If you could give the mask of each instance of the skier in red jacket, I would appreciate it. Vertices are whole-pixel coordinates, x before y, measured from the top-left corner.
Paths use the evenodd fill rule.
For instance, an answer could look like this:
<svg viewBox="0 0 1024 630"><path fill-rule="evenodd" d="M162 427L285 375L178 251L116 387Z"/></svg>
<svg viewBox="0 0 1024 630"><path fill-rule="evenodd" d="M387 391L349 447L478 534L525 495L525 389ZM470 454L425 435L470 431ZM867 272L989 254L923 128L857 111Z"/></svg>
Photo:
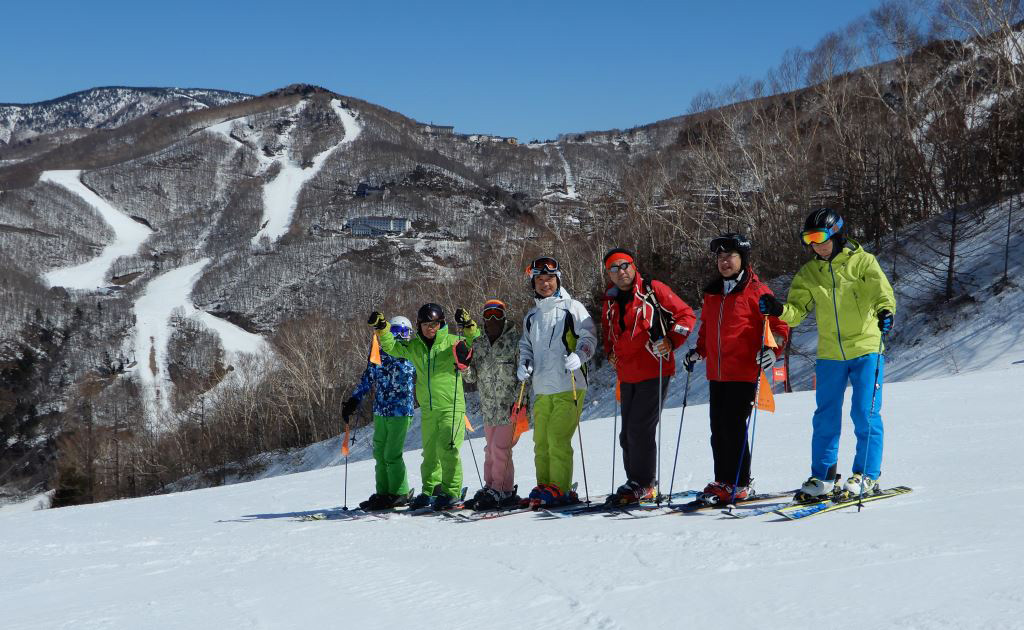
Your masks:
<svg viewBox="0 0 1024 630"><path fill-rule="evenodd" d="M789 337L789 327L777 317L769 317L769 325L779 347L774 350L763 345L764 316L760 313L758 304L761 295L772 295L772 291L758 279L749 262L751 248L749 240L741 234L728 233L711 240L710 249L716 257L717 275L705 289L697 346L686 354L683 366L691 372L696 361L706 357L706 375L709 382L710 400L711 444L714 458L715 480L706 486L700 499L704 501L725 503L734 497L741 500L747 498L750 491L750 454L746 436L747 420L752 410L756 388L762 370L771 369Z"/></svg>
<svg viewBox="0 0 1024 630"><path fill-rule="evenodd" d="M628 250L618 248L608 251L603 260L609 286L604 300L602 333L605 352L614 366L621 384L622 428L619 436L627 480L608 501L621 504L634 503L654 497L657 450L655 435L660 416L659 400L663 403L668 383L675 370L674 350L684 344L696 320L693 310L667 286L659 281L645 281L637 269L634 254Z"/></svg>

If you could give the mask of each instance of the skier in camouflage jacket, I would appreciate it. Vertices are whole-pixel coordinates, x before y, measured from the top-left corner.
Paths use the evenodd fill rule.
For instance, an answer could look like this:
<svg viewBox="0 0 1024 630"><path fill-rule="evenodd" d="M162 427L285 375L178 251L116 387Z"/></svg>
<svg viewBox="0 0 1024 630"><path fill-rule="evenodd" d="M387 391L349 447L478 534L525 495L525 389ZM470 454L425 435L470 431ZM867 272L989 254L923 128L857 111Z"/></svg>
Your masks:
<svg viewBox="0 0 1024 630"><path fill-rule="evenodd" d="M514 427L510 420L510 407L516 400L519 389L516 369L518 364L520 331L515 323L506 319L507 305L499 300L488 300L483 307L484 331L473 343L473 363L464 380L476 383L481 403L486 440L484 470L485 486L475 497L474 506L481 510L519 502L514 492L514 468L511 452L514 442Z"/></svg>

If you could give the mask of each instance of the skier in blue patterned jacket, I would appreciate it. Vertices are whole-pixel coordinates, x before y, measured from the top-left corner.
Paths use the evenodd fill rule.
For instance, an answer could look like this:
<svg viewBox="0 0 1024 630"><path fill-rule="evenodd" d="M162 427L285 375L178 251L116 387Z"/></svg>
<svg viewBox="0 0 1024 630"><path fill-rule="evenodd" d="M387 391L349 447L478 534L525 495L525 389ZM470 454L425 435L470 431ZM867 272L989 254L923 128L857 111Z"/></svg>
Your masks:
<svg viewBox="0 0 1024 630"><path fill-rule="evenodd" d="M365 510L377 510L386 509L407 503L410 491L403 457L405 438L412 421L414 401L415 368L410 361L382 353L380 365L369 363L352 394L343 404L342 413L346 424L371 387L375 387L373 408L374 422L374 451L376 482L376 492L359 506ZM412 337L413 329L410 321L401 315L390 319L390 331L396 338L408 340Z"/></svg>

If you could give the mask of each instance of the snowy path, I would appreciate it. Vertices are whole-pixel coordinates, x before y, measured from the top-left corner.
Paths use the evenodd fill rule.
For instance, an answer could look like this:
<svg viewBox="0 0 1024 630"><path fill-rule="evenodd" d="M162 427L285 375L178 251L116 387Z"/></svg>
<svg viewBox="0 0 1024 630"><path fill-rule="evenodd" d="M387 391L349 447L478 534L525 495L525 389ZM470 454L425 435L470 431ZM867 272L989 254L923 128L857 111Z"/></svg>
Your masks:
<svg viewBox="0 0 1024 630"><path fill-rule="evenodd" d="M345 109L337 99L332 99L331 106L343 124L345 131L345 136L337 145L318 154L312 159L312 166L304 168L289 157L287 142L284 156L278 159L280 163L280 171L271 181L265 184L263 191L264 212L260 229L252 239L252 244L258 244L264 237L274 242L286 234L290 226L302 187L317 174L329 156L336 150L352 142L360 135L362 128L352 113ZM216 131L223 134L222 129Z"/></svg>
<svg viewBox="0 0 1024 630"><path fill-rule="evenodd" d="M562 163L565 176L566 186L566 193L564 197L566 199L577 200L579 197L576 188L576 182L571 171L570 165L565 157L562 149L560 145L556 145L556 149Z"/></svg>
<svg viewBox="0 0 1024 630"><path fill-rule="evenodd" d="M228 359L240 353L262 353L268 347L263 339L211 314L195 309L190 300L192 289L211 259L205 258L195 263L167 272L151 280L133 307L136 318L135 354L138 365L137 372L149 420L171 410L171 394L172 386L167 369L167 354L171 333L170 321L173 311L180 308L186 317L194 317L218 334Z"/></svg>
<svg viewBox="0 0 1024 630"><path fill-rule="evenodd" d="M1017 628L1024 617L1021 522L1024 517L1024 483L1018 480L1015 463L1024 443L1017 393L1024 384L1024 366L887 386L883 410L887 424L883 482L915 487L912 495L798 522L782 522L770 517L728 521L712 512L641 519L595 516L549 521L531 513L468 525L427 517L396 517L386 520L296 522L294 516L340 506L344 469L337 467L220 488L41 512L0 512L1 579L5 593L4 628L307 628L311 627L586 628L708 628ZM790 489L807 476L812 392L778 396L779 413L760 415L754 465L758 485L764 490ZM676 489L701 487L711 472L706 405L687 408ZM612 418L583 423L591 491L607 492ZM349 505L373 490L372 460L349 465ZM532 484L532 436L527 434L515 450L518 483ZM848 419L841 447L841 471L848 474L852 443ZM419 451L406 452L411 482L418 482ZM666 433L674 437L680 410L665 411ZM476 489L472 460L462 447L467 485ZM723 597L735 603L725 615L717 604Z"/></svg>
<svg viewBox="0 0 1024 630"><path fill-rule="evenodd" d="M149 228L135 221L114 207L82 183L80 170L62 170L58 171L44 171L40 176L39 180L61 186L82 198L88 205L96 211L115 233L114 241L103 248L99 256L82 264L71 267L56 269L45 274L44 279L49 286L59 286L71 289L89 290L104 286L109 268L118 257L136 254L142 244L152 232Z"/></svg>

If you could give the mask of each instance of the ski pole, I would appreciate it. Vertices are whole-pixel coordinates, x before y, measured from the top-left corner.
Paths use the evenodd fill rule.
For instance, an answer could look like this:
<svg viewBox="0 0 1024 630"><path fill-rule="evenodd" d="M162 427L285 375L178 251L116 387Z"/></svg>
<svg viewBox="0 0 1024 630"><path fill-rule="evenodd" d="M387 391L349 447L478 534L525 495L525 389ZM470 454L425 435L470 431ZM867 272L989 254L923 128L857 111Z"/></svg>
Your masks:
<svg viewBox="0 0 1024 630"><path fill-rule="evenodd" d="M860 491L858 499L858 512L860 512L863 506L864 486L864 480L866 476L866 469L871 442L872 430L871 416L875 413L874 409L875 405L876 396L880 386L878 381L883 347L884 332L880 338L878 354L876 356L876 363L874 375L874 384L868 418L868 431L864 457L861 468L861 478Z"/></svg>
<svg viewBox="0 0 1024 630"><path fill-rule="evenodd" d="M585 457L582 436L581 411L578 406L578 400L574 372L570 372L571 379L573 398L576 410L578 439L580 448L581 462L584 481L586 504L590 504L588 483L587 479L585 463Z"/></svg>
<svg viewBox="0 0 1024 630"><path fill-rule="evenodd" d="M660 505L662 499L662 495L660 491L661 467L662 433L662 426L661 419L662 415L663 393L663 362L660 356L658 358L659 368L658 391L658 424L657 447L656 451L657 463L656 498L656 504Z"/></svg>
<svg viewBox="0 0 1024 630"><path fill-rule="evenodd" d="M676 468L681 440L681 435L686 406L687 406L688 392L691 372L687 370L687 374L684 387L684 395L680 417L679 427L677 437L677 441L673 466L672 477L670 483L669 506L671 504L674 486L674 481L676 474Z"/></svg>
<svg viewBox="0 0 1024 630"><path fill-rule="evenodd" d="M472 443L471 431L467 430L471 427L467 427L466 435L469 445L474 463L475 468L478 476L478 481L481 487L485 486L484 485L475 453Z"/></svg>
<svg viewBox="0 0 1024 630"><path fill-rule="evenodd" d="M743 466L744 460L748 450L748 436L752 435L756 432L757 404L761 382L761 378L762 372L760 364L758 364L758 373L755 385L754 397L751 404L753 408L752 413L748 415L742 444L740 456L729 504L731 505L735 503L736 489ZM762 324L762 333L758 353L765 347L765 334L767 327L768 316L765 314ZM752 460L752 454L753 440L751 439L749 447L750 455L750 460Z"/></svg>
<svg viewBox="0 0 1024 630"><path fill-rule="evenodd" d="M614 494L615 490L615 481L616 459L618 434L617 424L619 409L619 402L618 398L619 392L619 383L617 379L616 384L616 399L614 405L613 438L613 445L611 465L612 471L612 481L610 494Z"/></svg>

